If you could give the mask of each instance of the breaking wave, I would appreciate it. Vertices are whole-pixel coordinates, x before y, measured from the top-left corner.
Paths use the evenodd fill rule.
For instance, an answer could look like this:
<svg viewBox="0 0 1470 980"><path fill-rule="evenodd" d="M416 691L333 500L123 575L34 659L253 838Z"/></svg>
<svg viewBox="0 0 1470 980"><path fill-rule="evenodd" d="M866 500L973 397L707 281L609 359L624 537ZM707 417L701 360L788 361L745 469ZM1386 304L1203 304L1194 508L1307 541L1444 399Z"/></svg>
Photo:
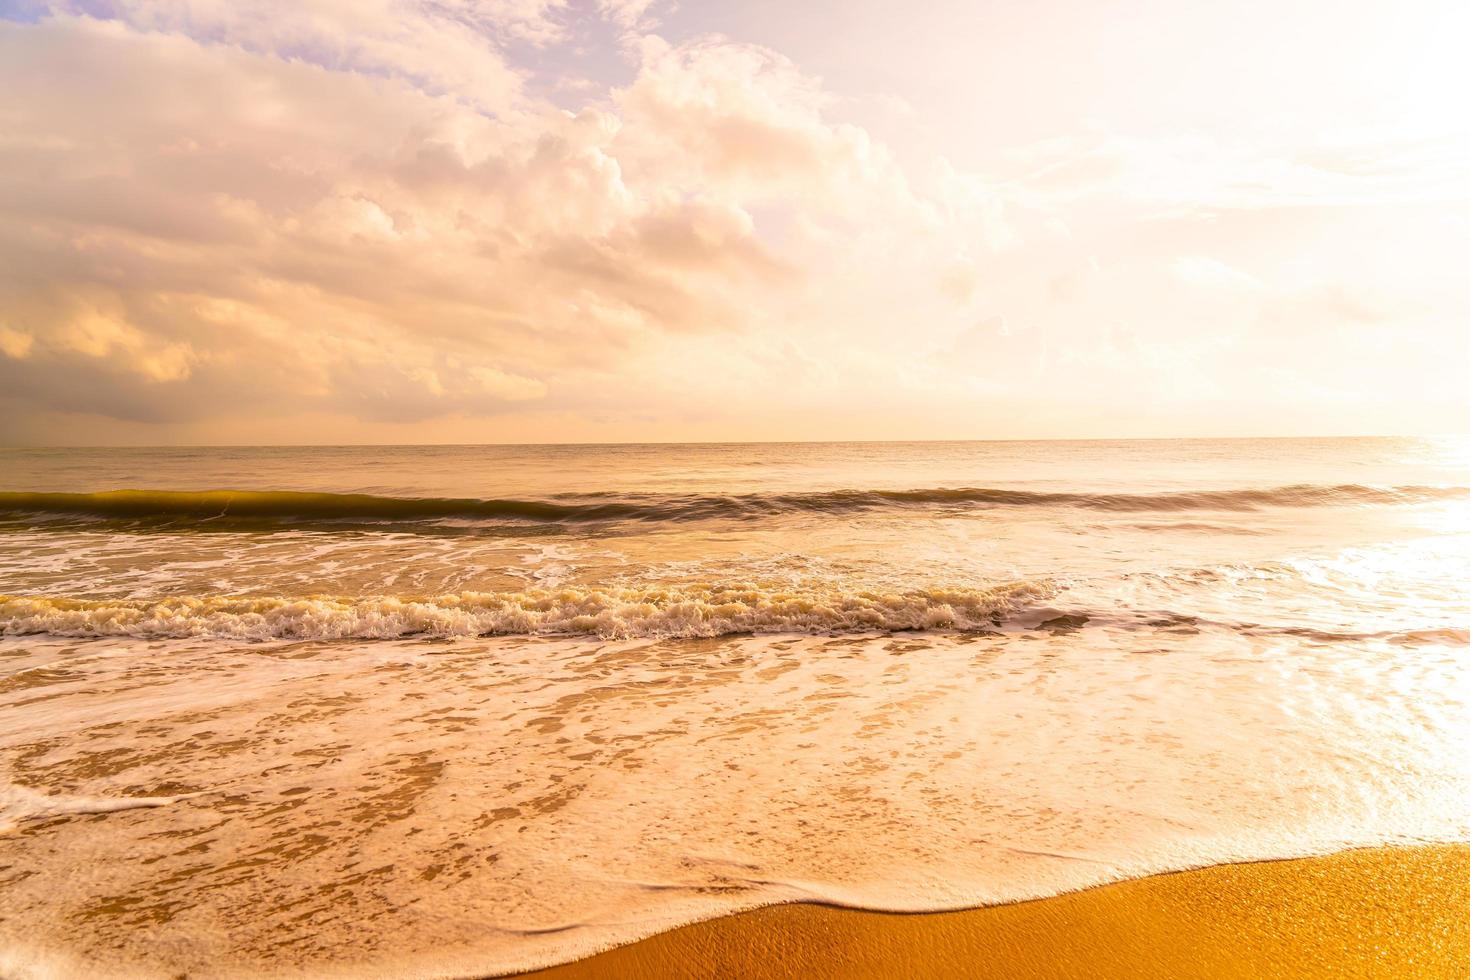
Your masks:
<svg viewBox="0 0 1470 980"><path fill-rule="evenodd" d="M46 634L69 637L214 638L248 640L320 640L503 635L578 635L604 637L706 637L751 633L842 633L936 629L975 630L1000 626L1006 616L1031 601L1048 599L1057 590L1047 582L1019 581L984 589L927 589L893 593L763 589L755 586L688 586L675 588L531 590L513 593L467 592L429 597L297 598L181 597L147 600L90 600L35 596L0 596L0 635Z"/></svg>
<svg viewBox="0 0 1470 980"><path fill-rule="evenodd" d="M675 522L715 519L746 519L790 513L846 514L894 508L1065 507L1117 512L1246 511L1267 507L1297 507L1342 504L1409 504L1470 497L1470 487L1335 485L1302 484L1282 487L1145 493L1055 492L984 488L937 488L902 490L856 489L811 492L720 495L598 494L558 495L545 499L429 498L285 491L190 491L124 490L88 493L0 492L0 516L15 520L64 516L196 527L260 524L306 528L354 522L373 524L454 520L563 524L628 521Z"/></svg>

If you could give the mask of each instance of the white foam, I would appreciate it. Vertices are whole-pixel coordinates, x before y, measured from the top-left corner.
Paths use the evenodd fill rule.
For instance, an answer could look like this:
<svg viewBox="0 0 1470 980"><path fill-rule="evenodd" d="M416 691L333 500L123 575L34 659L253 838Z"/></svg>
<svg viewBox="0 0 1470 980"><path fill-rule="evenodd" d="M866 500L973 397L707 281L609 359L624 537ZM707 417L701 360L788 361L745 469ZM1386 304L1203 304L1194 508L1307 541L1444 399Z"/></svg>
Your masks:
<svg viewBox="0 0 1470 980"><path fill-rule="evenodd" d="M66 660L67 680L0 694L0 710L24 723L0 732L0 751L27 785L79 801L178 802L86 821L50 821L11 839L7 860L26 876L0 896L0 946L105 954L113 945L162 972L323 975L482 974L544 965L694 920L770 903L807 900L906 912L1028 899L1130 877L1227 861L1291 857L1362 845L1470 838L1470 665L1459 646L1426 644L1407 651L1373 639L1322 645L1289 635L1265 639L1205 628L1194 634L1091 629L1069 635L793 637L627 642L529 639L223 646L217 642L103 640ZM155 786L218 790L199 798L154 796ZM66 925L86 910L86 931Z"/></svg>
<svg viewBox="0 0 1470 980"><path fill-rule="evenodd" d="M55 636L211 637L233 639L390 639L408 636L589 635L604 637L707 637L741 633L807 632L812 633L953 628L972 629L994 626L1021 604L1053 594L1055 588L1046 582L1019 582L978 589L919 589L902 592L847 592L829 587L764 588L756 585L692 585L642 588L544 589L497 593L469 592L429 597L301 598L180 597L164 599L81 600L38 596L0 596L0 633L7 635L47 634Z"/></svg>
<svg viewBox="0 0 1470 980"><path fill-rule="evenodd" d="M0 834L11 833L25 822L74 815L103 814L133 809L169 806L205 794L193 793L165 796L100 797L59 794L44 794L15 783L0 783Z"/></svg>

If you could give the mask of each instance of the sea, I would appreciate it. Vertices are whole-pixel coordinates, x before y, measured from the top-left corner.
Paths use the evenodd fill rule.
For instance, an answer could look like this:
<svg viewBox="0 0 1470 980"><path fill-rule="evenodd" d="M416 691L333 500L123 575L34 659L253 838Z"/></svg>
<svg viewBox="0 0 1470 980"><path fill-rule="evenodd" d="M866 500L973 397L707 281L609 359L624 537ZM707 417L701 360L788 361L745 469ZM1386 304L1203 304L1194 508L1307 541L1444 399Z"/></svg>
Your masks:
<svg viewBox="0 0 1470 980"><path fill-rule="evenodd" d="M1220 863L1314 855L1352 847L1470 839L1470 438L653 445L0 449L0 976L490 976L560 962L697 920L788 901L892 911L955 909L1032 899L1129 878Z"/></svg>

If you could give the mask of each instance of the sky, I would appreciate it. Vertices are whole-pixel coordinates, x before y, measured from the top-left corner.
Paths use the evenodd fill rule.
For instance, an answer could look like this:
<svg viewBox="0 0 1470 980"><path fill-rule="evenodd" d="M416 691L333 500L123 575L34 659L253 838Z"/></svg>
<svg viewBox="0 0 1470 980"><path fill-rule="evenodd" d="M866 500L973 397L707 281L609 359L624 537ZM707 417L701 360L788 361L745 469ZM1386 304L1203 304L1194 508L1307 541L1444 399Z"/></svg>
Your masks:
<svg viewBox="0 0 1470 980"><path fill-rule="evenodd" d="M0 444L414 443L1146 437L1445 433L1470 431L1470 142L1469 6L1454 0L897 2L803 0L0 0Z"/></svg>

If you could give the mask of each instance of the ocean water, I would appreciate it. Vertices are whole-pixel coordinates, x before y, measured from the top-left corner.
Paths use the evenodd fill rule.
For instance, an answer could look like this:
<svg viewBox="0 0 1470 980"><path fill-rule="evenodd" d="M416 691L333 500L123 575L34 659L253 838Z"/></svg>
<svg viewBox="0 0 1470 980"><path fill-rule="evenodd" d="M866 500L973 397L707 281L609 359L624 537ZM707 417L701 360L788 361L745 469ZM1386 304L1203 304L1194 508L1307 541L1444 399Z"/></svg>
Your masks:
<svg viewBox="0 0 1470 980"><path fill-rule="evenodd" d="M0 941L0 974L486 974L555 962L697 919L775 902L816 901L896 911L953 908L1030 898L1154 872L1384 843L1470 839L1470 443L1453 438L1100 442L62 450L0 450Z"/></svg>

